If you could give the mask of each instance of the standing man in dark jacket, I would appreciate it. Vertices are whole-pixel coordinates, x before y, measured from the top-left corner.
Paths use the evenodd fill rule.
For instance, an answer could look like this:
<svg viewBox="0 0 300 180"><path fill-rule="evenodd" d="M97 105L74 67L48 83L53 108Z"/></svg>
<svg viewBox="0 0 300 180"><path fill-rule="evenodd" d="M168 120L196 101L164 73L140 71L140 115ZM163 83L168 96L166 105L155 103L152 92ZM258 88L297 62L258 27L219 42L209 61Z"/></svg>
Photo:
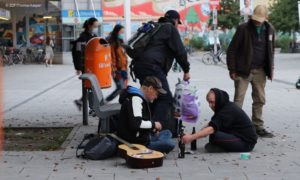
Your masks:
<svg viewBox="0 0 300 180"><path fill-rule="evenodd" d="M229 97L226 92L216 88L212 88L207 95L207 100L210 107L215 113L208 125L198 132L192 135L186 134L183 138L184 143L188 143L194 140L205 137L209 135L209 143L205 145L205 149L209 152L245 152L252 151L257 141L257 136L253 125L250 119L245 112L234 103L229 101Z"/></svg>
<svg viewBox="0 0 300 180"><path fill-rule="evenodd" d="M177 28L178 24L181 24L180 17L179 13L174 10L170 10L166 12L165 16L160 18L159 21L162 25L156 34L152 38L142 54L138 59L133 59L132 63L135 76L139 79L142 85L145 77L150 76L156 76L162 83L163 88L167 91L167 94L159 96L157 100L152 104L153 116L153 120L158 121L162 123L164 129L170 128L169 122L173 116L172 111L172 103L173 99L172 96L167 79L167 75L172 65L175 58L183 70L184 74L183 79L187 82L190 78L189 69L190 71L190 65L187 59L187 53L185 49Z"/></svg>
<svg viewBox="0 0 300 180"><path fill-rule="evenodd" d="M252 97L253 101L252 110L252 120L255 126L257 134L262 137L271 137L275 136L264 128L264 122L262 119L262 113L265 102L265 93L266 77L271 80L273 79L274 61L274 41L275 31L271 24L266 21L268 13L266 6L258 5L254 10L253 15L250 20L246 23L239 25L235 34L228 48L227 55L227 62L230 78L234 80L235 88L234 102L242 108L244 99L249 83L252 85Z"/></svg>
<svg viewBox="0 0 300 180"><path fill-rule="evenodd" d="M120 98L119 101L121 105L120 117L117 126L117 132L118 136L130 142L144 145L153 150L156 150L164 153L168 153L175 147L175 143L172 139L172 133L168 130L161 130L162 127L160 122L152 121L151 112L150 108L148 103L154 100L159 96L167 93L163 88L161 83L159 79L153 76L150 76L145 78L143 83L140 89L130 86L120 94Z"/></svg>

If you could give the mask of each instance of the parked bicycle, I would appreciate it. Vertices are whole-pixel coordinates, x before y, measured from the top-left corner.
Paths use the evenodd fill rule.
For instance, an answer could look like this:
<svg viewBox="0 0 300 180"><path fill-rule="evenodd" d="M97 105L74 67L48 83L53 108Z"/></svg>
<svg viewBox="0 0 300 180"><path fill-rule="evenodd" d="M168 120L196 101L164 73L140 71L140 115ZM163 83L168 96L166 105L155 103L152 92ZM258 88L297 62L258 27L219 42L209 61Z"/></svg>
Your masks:
<svg viewBox="0 0 300 180"><path fill-rule="evenodd" d="M0 48L1 60L2 60L1 64L5 66L8 66L22 63L23 61L22 56L21 58L20 52L19 50L11 47L7 47L3 46L1 47Z"/></svg>
<svg viewBox="0 0 300 180"><path fill-rule="evenodd" d="M44 62L44 58L45 54L43 49L38 47L37 48L31 47L33 48L27 48L26 51L25 59L25 63L36 63L40 64Z"/></svg>
<svg viewBox="0 0 300 180"><path fill-rule="evenodd" d="M210 51L209 52L204 54L202 58L202 62L207 65L216 64L221 63L225 65L226 63L226 56L225 52L222 48L218 48L217 52L215 54L214 52L214 48L210 48Z"/></svg>

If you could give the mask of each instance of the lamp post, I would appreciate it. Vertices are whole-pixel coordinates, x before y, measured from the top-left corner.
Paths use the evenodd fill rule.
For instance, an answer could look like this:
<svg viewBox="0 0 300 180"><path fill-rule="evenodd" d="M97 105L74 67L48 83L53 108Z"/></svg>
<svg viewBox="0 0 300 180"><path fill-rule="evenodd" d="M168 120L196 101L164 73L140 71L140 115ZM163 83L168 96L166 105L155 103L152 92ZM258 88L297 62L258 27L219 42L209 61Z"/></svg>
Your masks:
<svg viewBox="0 0 300 180"><path fill-rule="evenodd" d="M125 35L127 41L130 38L131 34L131 1L129 0L124 0L124 11L125 27Z"/></svg>

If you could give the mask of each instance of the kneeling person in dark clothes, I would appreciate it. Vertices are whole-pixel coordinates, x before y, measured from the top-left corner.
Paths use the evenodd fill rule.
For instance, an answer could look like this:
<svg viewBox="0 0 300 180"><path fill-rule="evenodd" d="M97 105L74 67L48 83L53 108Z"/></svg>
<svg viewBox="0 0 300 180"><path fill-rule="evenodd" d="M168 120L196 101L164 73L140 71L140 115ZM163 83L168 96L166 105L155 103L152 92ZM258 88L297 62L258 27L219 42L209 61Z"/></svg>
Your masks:
<svg viewBox="0 0 300 180"><path fill-rule="evenodd" d="M130 86L125 90L121 92L119 101L121 105L120 118L118 123L118 127L117 134L122 138L131 143L140 144L147 146L150 149L158 151L165 153L169 153L175 146L175 143L172 139L172 134L169 130L165 130L161 131L162 127L160 122L153 122L151 119L151 114L149 106L149 102L153 102L158 96L162 94L166 94L166 91L162 88L162 84L160 80L153 76L149 76L145 78L140 89Z"/></svg>
<svg viewBox="0 0 300 180"><path fill-rule="evenodd" d="M244 111L235 104L229 101L229 96L226 92L216 88L212 88L207 95L207 100L210 107L215 113L207 127L205 127L198 132L192 135L185 135L183 138L184 143L188 143L196 139L200 139L209 135L209 143L205 144L205 149L209 152L247 152L252 151L257 141L257 135L254 126L249 118Z"/></svg>

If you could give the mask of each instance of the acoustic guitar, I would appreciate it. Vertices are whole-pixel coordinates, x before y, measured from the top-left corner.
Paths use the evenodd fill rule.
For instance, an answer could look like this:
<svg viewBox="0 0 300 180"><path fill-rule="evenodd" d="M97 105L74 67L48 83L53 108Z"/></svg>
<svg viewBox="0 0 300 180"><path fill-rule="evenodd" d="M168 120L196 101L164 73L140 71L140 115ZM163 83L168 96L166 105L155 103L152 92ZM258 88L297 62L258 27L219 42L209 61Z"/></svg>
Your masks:
<svg viewBox="0 0 300 180"><path fill-rule="evenodd" d="M119 152L120 157L125 159L128 166L132 168L148 168L159 167L163 165L163 160L164 154L160 152L152 150L151 150L142 145L138 144L131 144L115 135L116 134L109 134L109 135L123 144L122 144L118 146Z"/></svg>

